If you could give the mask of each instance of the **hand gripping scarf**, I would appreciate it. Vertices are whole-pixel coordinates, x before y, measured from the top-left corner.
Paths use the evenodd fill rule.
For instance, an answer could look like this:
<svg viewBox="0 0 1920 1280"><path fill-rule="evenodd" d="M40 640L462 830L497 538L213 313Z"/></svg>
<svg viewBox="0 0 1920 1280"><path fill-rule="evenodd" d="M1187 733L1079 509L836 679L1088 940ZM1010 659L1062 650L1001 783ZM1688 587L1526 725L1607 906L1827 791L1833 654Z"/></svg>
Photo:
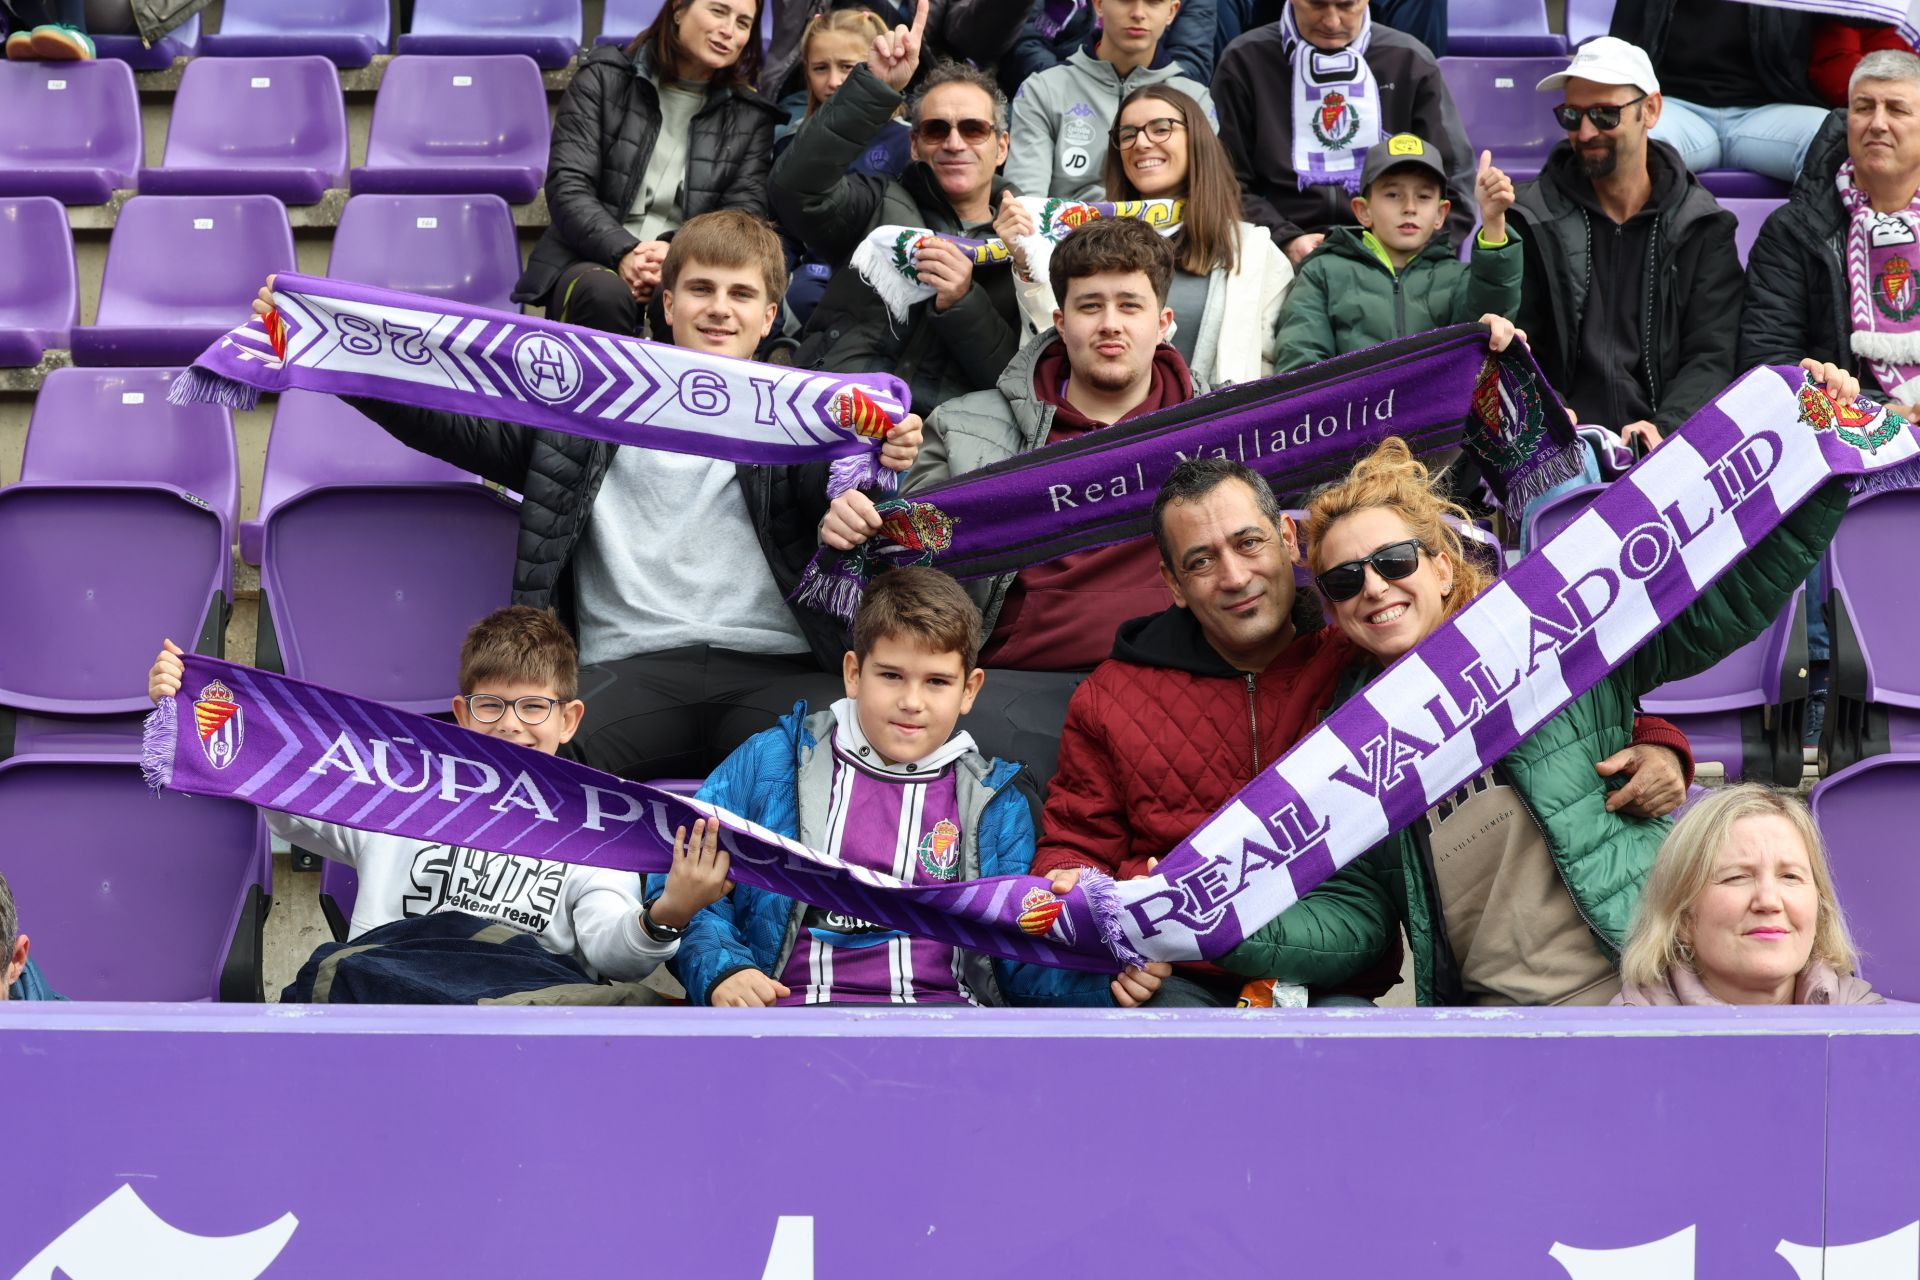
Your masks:
<svg viewBox="0 0 1920 1280"><path fill-rule="evenodd" d="M1300 34L1292 4L1282 5L1282 29L1291 58L1292 160L1300 189L1317 184L1339 185L1357 195L1367 150L1383 139L1377 83L1365 56L1372 34L1372 19L1363 5L1359 35L1343 49L1331 52L1317 49Z"/></svg>
<svg viewBox="0 0 1920 1280"><path fill-rule="evenodd" d="M832 459L830 491L892 485L893 473L877 466L877 444L906 413L911 396L902 382L888 374L835 375L737 359L469 305L325 278L283 273L276 278L271 315L253 317L218 340L176 380L168 398L174 403L207 402L251 409L261 393L296 388L343 396L361 396L505 421L618 444L705 456L736 463L779 465Z"/></svg>
<svg viewBox="0 0 1920 1280"><path fill-rule="evenodd" d="M1317 885L1495 761L1635 651L1816 490L1836 478L1873 490L1920 481L1920 445L1906 421L1865 399L1837 404L1796 370L1760 368L1744 375L1555 536L1357 694L1171 851L1151 876L1119 883L1091 872L1063 899L1029 875L913 887L810 851L729 814L719 814L736 879L908 932L1016 960L1104 972L1138 961L1218 958ZM146 723L145 763L150 781L187 793L231 798L360 828L502 852L643 872L667 869L673 829L712 808L375 703L199 656L188 656L182 694L163 701Z"/></svg>
<svg viewBox="0 0 1920 1280"><path fill-rule="evenodd" d="M869 232L850 257L850 264L881 298L894 324L904 323L910 307L935 297L935 290L919 281L917 274L918 253L929 241L943 239L966 251L976 268L1011 264L1014 254L1000 238L976 239L944 235L922 228L886 225ZM1185 201L1160 199L1089 203L1049 197L1038 204L1035 234L1020 238L1019 246L1027 258L1029 275L1043 281L1052 248L1081 225L1099 218L1135 217L1169 236L1179 229Z"/></svg>
<svg viewBox="0 0 1920 1280"><path fill-rule="evenodd" d="M1230 456L1266 476L1279 494L1297 493L1339 476L1383 438L1397 434L1422 454L1467 445L1480 457L1496 494L1513 512L1580 472L1581 453L1570 424L1524 346L1515 343L1497 359L1487 357L1485 328L1465 324L1374 347L1277 377L1244 383L878 503L882 532L849 553L822 548L794 591L794 601L850 620L868 580L883 568L928 563L960 579L988 577L1149 534L1151 505L1161 484L1182 460L1205 455Z"/></svg>
<svg viewBox="0 0 1920 1280"><path fill-rule="evenodd" d="M1850 158L1841 165L1834 181L1849 216L1847 239L1847 268L1853 352L1867 359L1882 390L1896 401L1911 402L1920 391L1920 200L1886 215L1874 210L1866 193L1854 184L1854 164Z"/></svg>

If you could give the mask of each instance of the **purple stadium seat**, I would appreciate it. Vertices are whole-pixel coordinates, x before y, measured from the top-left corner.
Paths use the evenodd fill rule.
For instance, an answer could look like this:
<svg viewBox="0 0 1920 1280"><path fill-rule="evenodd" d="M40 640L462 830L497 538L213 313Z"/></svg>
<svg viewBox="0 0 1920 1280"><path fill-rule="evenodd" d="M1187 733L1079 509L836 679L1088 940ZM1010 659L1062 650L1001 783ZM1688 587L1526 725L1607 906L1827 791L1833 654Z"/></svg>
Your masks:
<svg viewBox="0 0 1920 1280"><path fill-rule="evenodd" d="M1728 780L1743 778L1797 787L1802 773L1801 735L1807 692L1807 644L1804 590L1796 590L1792 604L1769 629L1704 672L1651 690L1641 701L1644 710L1671 720L1687 734L1697 761L1719 761ZM1529 545L1537 546L1566 527L1605 486L1589 484L1560 494L1529 512Z"/></svg>
<svg viewBox="0 0 1920 1280"><path fill-rule="evenodd" d="M387 0L302 0L296 5L283 0L225 0L219 32L204 36L200 44L203 55L222 57L249 57L315 55L326 58L342 69L366 67L376 54L386 53L391 40L391 14Z"/></svg>
<svg viewBox="0 0 1920 1280"><path fill-rule="evenodd" d="M1718 200L1722 207L1735 214L1738 224L1736 231L1736 248L1742 267L1746 265L1749 252L1767 217L1787 202L1782 198L1725 197Z"/></svg>
<svg viewBox="0 0 1920 1280"><path fill-rule="evenodd" d="M285 206L271 195L219 196L137 196L122 208L107 254L96 325L75 327L72 340L75 363L94 365L187 365L218 337L247 317L249 304L268 274L295 268L295 251Z"/></svg>
<svg viewBox="0 0 1920 1280"><path fill-rule="evenodd" d="M503 310L517 310L510 297L521 272L521 261L510 208L498 195L361 195L347 201L333 240L327 274L332 277Z"/></svg>
<svg viewBox="0 0 1920 1280"><path fill-rule="evenodd" d="M143 131L133 72L121 62L0 62L0 196L48 195L67 204L105 204L117 188L130 188L143 157Z"/></svg>
<svg viewBox="0 0 1920 1280"><path fill-rule="evenodd" d="M1920 489L1878 493L1856 500L1850 507L1823 561L1833 641L1827 711L1821 746L1824 771L1837 772L1864 758L1894 752L1920 752L1920 665L1912 661L1916 598L1888 581L1888 555L1910 542L1920 516Z"/></svg>
<svg viewBox="0 0 1920 1280"><path fill-rule="evenodd" d="M149 791L134 757L28 756L0 761L0 828L9 834L0 865L16 897L36 955L62 994L81 1000L170 1001L262 1000L262 933L272 884L263 823L255 809L240 802Z"/></svg>
<svg viewBox="0 0 1920 1280"><path fill-rule="evenodd" d="M1492 150L1494 162L1517 182L1535 177L1550 152L1564 137L1550 113L1558 98L1535 90L1539 79L1566 67L1565 57L1513 58L1468 58L1448 56L1439 60L1439 67L1460 112L1467 136L1476 155L1482 148Z"/></svg>
<svg viewBox="0 0 1920 1280"><path fill-rule="evenodd" d="M245 562L259 565L265 521L279 506L300 494L319 487L376 483L478 483L478 477L403 445L356 410L335 396L297 390L281 393L267 449L259 502L260 518L240 525L240 551Z"/></svg>
<svg viewBox="0 0 1920 1280"><path fill-rule="evenodd" d="M513 203L532 201L544 180L550 137L545 88L537 64L523 54L477 57L396 57L388 64L376 102L370 130L366 165L352 170L351 185L355 193L451 194L494 193Z"/></svg>
<svg viewBox="0 0 1920 1280"><path fill-rule="evenodd" d="M322 56L195 59L185 67L171 113L163 167L141 169L138 180L141 194L184 195L268 194L292 204L316 204L328 188L344 186L348 160L348 134L338 69Z"/></svg>
<svg viewBox="0 0 1920 1280"><path fill-rule="evenodd" d="M79 322L78 289L74 244L64 207L51 197L0 198L0 367L31 367L37 365L46 349L67 347L71 328Z"/></svg>
<svg viewBox="0 0 1920 1280"><path fill-rule="evenodd" d="M185 648L216 652L225 631L225 601L222 587L231 555L219 517L178 489L159 484L102 483L86 485L23 482L0 490L0 600L0 704L29 711L68 716L101 716L148 711L145 676L161 637L172 637Z"/></svg>
<svg viewBox="0 0 1920 1280"><path fill-rule="evenodd" d="M1566 0L1566 30L1568 42L1575 48L1591 39L1608 34L1616 0Z"/></svg>
<svg viewBox="0 0 1920 1280"><path fill-rule="evenodd" d="M606 0L601 33L595 38L595 43L625 45L650 26L665 5L665 0ZM773 6L769 4L762 7L770 13Z"/></svg>
<svg viewBox="0 0 1920 1280"><path fill-rule="evenodd" d="M93 37L100 60L120 61L136 71L157 71L170 69L177 57L193 58L199 52L201 17L197 13L152 46L147 46L138 34L98 34Z"/></svg>
<svg viewBox="0 0 1920 1280"><path fill-rule="evenodd" d="M1827 842L1837 896L1862 957L1861 972L1889 1000L1920 1002L1920 930L1914 929L1913 904L1920 899L1920 861L1911 850L1914 797L1920 789L1920 755L1902 753L1872 757L1821 780L1809 798L1817 827Z"/></svg>
<svg viewBox="0 0 1920 1280"><path fill-rule="evenodd" d="M1566 56L1567 40L1549 30L1545 0L1449 0L1447 15L1447 50L1450 55L1480 57Z"/></svg>
<svg viewBox="0 0 1920 1280"><path fill-rule="evenodd" d="M582 46L583 16L581 0L415 0L411 29L398 38L399 53L439 56L465 56L495 54L524 54L548 69L564 67L576 56Z"/></svg>
<svg viewBox="0 0 1920 1280"><path fill-rule="evenodd" d="M1771 177L1745 170L1727 169L1705 170L1696 174L1708 191L1724 202L1727 198L1772 199L1784 201L1789 194L1789 185Z"/></svg>
<svg viewBox="0 0 1920 1280"><path fill-rule="evenodd" d="M473 622L509 601L519 517L514 504L479 485L369 485L313 489L279 505L265 521L261 567L260 665L424 714L446 714L457 691L456 658L463 636Z"/></svg>

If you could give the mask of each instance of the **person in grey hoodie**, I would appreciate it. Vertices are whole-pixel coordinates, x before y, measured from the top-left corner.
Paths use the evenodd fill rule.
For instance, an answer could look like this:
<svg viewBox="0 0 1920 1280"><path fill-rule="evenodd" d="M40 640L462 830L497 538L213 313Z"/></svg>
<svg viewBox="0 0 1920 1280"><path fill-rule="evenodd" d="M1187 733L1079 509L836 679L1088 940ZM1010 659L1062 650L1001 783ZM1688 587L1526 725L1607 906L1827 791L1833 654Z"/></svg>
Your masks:
<svg viewBox="0 0 1920 1280"><path fill-rule="evenodd" d="M1051 196L1090 201L1105 200L1104 162L1110 133L1121 101L1134 90L1149 84L1170 84L1198 102L1217 133L1217 120L1208 90L1163 48L1163 36L1181 8L1180 0L1091 0L1101 26L1062 63L1021 83L1013 102L1009 152L1004 171L1007 180L1026 197L1041 198Z"/></svg>

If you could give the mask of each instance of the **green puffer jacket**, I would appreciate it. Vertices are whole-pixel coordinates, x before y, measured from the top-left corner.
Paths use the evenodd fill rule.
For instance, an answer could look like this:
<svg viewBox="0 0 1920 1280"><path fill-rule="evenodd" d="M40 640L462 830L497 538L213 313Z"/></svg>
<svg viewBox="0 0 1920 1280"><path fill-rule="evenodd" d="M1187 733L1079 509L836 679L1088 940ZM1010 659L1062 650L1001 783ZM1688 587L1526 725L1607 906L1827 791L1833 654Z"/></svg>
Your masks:
<svg viewBox="0 0 1920 1280"><path fill-rule="evenodd" d="M1633 819L1604 809L1610 783L1595 772L1594 764L1630 745L1637 698L1650 689L1705 669L1770 626L1824 551L1846 508L1846 490L1837 481L1820 489L1691 606L1613 672L1510 751L1498 764L1538 820L1564 882L1604 950L1617 961L1646 876L1671 822ZM1413 835L1403 829L1353 864L1364 872L1351 880L1370 885L1379 900L1361 912L1343 897L1311 893L1219 961L1234 973L1303 982L1307 972L1324 985L1336 980L1302 954L1306 940L1333 932L1353 933L1385 917L1377 948L1386 949L1395 921L1405 926L1414 961L1417 1003L1435 1005L1437 961L1433 896ZM1334 701L1343 701L1376 673L1371 665L1343 683ZM1331 913L1349 917L1338 921L1317 918Z"/></svg>
<svg viewBox="0 0 1920 1280"><path fill-rule="evenodd" d="M1331 228L1321 246L1304 260L1287 295L1279 325L1275 372L1291 371L1345 353L1439 327L1476 321L1489 312L1512 319L1520 307L1523 260L1518 233L1509 223L1506 243L1489 249L1475 241L1470 265L1458 261L1444 236L1436 236L1397 274L1366 242L1362 229L1342 226Z"/></svg>

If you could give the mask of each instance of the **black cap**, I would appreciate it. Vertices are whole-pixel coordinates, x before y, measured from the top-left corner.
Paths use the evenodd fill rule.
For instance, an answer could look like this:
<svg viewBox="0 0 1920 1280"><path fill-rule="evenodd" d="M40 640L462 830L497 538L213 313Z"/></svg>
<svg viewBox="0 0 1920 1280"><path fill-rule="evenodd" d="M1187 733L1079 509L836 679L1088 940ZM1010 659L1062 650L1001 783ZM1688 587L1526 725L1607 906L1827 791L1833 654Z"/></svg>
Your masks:
<svg viewBox="0 0 1920 1280"><path fill-rule="evenodd" d="M1445 191L1447 175L1437 149L1411 133L1399 133L1370 148L1362 174L1361 189L1363 195L1387 170L1410 166L1423 168L1437 177Z"/></svg>

